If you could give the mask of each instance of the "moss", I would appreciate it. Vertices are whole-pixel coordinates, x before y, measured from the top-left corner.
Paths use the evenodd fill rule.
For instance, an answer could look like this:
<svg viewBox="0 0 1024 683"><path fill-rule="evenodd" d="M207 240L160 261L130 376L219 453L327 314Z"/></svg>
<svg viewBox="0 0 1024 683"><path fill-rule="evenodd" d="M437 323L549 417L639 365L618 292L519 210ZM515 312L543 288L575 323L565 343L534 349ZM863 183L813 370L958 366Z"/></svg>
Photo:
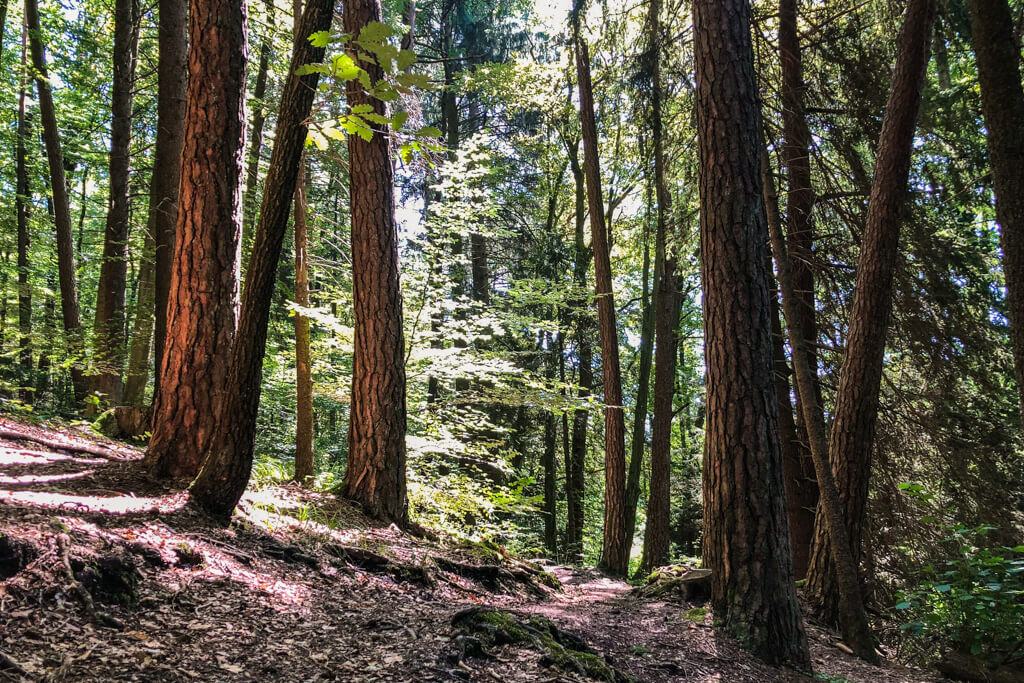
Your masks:
<svg viewBox="0 0 1024 683"><path fill-rule="evenodd" d="M99 415L95 421L91 424L91 429L98 434L109 437L115 437L119 432L118 423L114 409L108 409Z"/></svg>
<svg viewBox="0 0 1024 683"><path fill-rule="evenodd" d="M560 629L549 620L535 615L524 617L509 611L486 608L473 608L456 614L453 621L465 643L467 638L484 646L520 645L529 647L541 653L543 664L563 672L582 674L594 679L613 683L633 680L609 664L579 637Z"/></svg>
<svg viewBox="0 0 1024 683"><path fill-rule="evenodd" d="M705 608L698 607L687 610L685 613L687 619L697 624L703 624L707 611Z"/></svg>

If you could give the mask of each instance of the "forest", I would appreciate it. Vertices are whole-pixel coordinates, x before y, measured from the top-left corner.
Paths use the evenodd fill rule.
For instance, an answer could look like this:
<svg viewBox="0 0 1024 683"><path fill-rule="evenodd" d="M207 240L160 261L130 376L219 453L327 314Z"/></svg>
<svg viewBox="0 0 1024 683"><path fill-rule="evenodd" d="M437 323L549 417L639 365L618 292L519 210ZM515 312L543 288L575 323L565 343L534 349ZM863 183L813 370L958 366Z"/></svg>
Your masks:
<svg viewBox="0 0 1024 683"><path fill-rule="evenodd" d="M1024 682L1024 0L688 0L0 0L0 539L0 679L16 681L947 681Z"/></svg>

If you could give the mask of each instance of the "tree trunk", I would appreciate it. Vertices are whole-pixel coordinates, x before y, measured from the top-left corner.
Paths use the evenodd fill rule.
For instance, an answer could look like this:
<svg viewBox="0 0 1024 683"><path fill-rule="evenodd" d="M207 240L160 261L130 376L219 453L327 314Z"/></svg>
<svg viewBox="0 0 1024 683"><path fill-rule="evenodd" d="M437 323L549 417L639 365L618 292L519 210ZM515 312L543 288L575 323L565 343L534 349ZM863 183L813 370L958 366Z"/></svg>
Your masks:
<svg viewBox="0 0 1024 683"><path fill-rule="evenodd" d="M585 472L584 468L587 445L589 410L585 407L573 410L571 451L566 463L567 530L566 535L567 558L571 562L582 562L584 521ZM578 145L570 149L570 160L575 186L574 275L575 284L581 293L587 291L587 275L592 252L585 246L585 187L583 171L578 159ZM586 298L577 303L576 324L576 338L578 373L577 379L579 400L589 399L593 382L592 364L591 325L588 302Z"/></svg>
<svg viewBox="0 0 1024 683"><path fill-rule="evenodd" d="M900 226L908 192L908 177L915 129L928 60L930 33L935 14L935 0L910 0L899 37L896 62L879 141L865 227L863 231L844 359L842 364L830 436L829 451L854 560L860 563L861 543L871 469L871 460L887 331L892 302L892 282L897 259ZM811 603L821 617L831 624L839 620L839 597L826 517L818 512L805 591Z"/></svg>
<svg viewBox="0 0 1024 683"><path fill-rule="evenodd" d="M189 9L188 91L183 133L179 205L170 292L167 309L167 334L147 463L156 477L196 477L210 446L222 433L217 424L227 395L237 395L242 387L226 382L237 317L242 155L245 129L244 120L246 28L244 4L231 0L193 0Z"/></svg>
<svg viewBox="0 0 1024 683"><path fill-rule="evenodd" d="M155 242L154 263L154 311L153 336L154 358L154 406L160 391L161 370L167 333L167 314L177 226L178 202L184 127L186 84L187 23L188 7L186 0L159 0L158 9L159 22L158 33L159 60L158 69L157 127L148 211L152 221L152 231Z"/></svg>
<svg viewBox="0 0 1024 683"><path fill-rule="evenodd" d="M630 455L626 480L626 511L627 537L631 542L635 535L636 514L640 491L640 477L647 440L646 433L648 410L650 378L654 338L654 303L651 296L649 283L650 277L650 262L646 224L645 220L643 265L642 274L642 318L639 348L639 365L635 408L633 420Z"/></svg>
<svg viewBox="0 0 1024 683"><path fill-rule="evenodd" d="M1015 371L1019 394L1021 416L1024 421L1024 131L1021 126L1024 116L1024 90L1021 85L1020 48L1013 34L1013 22L1009 6L1005 0L971 0L971 27L982 97L982 103L996 204L996 216L999 223Z"/></svg>
<svg viewBox="0 0 1024 683"><path fill-rule="evenodd" d="M147 225L137 290L136 303L125 384L122 400L123 405L143 407L146 387L149 375L149 364L152 348L154 313L155 267L154 259L156 246L154 235L156 216L156 211L150 213Z"/></svg>
<svg viewBox="0 0 1024 683"><path fill-rule="evenodd" d="M370 515L402 525L407 523L405 364L394 196L394 170L389 152L389 141L386 129L376 128L370 141L349 135L354 337L351 405L347 468L343 484L345 495L361 504ZM368 23L382 20L380 0L348 0L344 14L345 31L355 35ZM370 105L378 115L386 115L386 104L366 94L358 84L349 83L348 96L349 106ZM363 63L373 83L383 77L378 65Z"/></svg>
<svg viewBox="0 0 1024 683"><path fill-rule="evenodd" d="M82 357L82 341L77 284L69 201L54 103L46 66L45 52L41 40L37 0L25 0L25 16L34 70L36 74L39 105L48 162L56 236L63 325L67 339L68 351L71 360L70 371L76 402L82 402L87 395L88 386L81 367Z"/></svg>
<svg viewBox="0 0 1024 683"><path fill-rule="evenodd" d="M252 125L243 206L242 259L242 265L246 265L260 206L258 191L259 168L262 149L266 112L264 101L266 94L272 38L273 32L267 32L260 43L258 67L252 101ZM267 1L266 6L268 25L274 26L274 6L272 1ZM296 13L294 21L298 23L300 14Z"/></svg>
<svg viewBox="0 0 1024 683"><path fill-rule="evenodd" d="M624 417L616 324L609 250L602 199L598 143L587 45L580 34L578 14L574 23L576 62L579 87L581 127L584 146L584 165L591 230L591 239L595 268L595 295L597 299L601 350L605 413L605 487L604 536L601 564L610 571L621 576L627 573L630 556L631 544L626 535Z"/></svg>
<svg viewBox="0 0 1024 683"><path fill-rule="evenodd" d="M545 418L543 465L544 475L544 532L545 548L551 558L557 557L558 544L557 539L557 508L556 485L557 419L554 412L548 411ZM548 367L548 375L554 378L556 360L554 353L559 347L553 341L551 333L547 331Z"/></svg>
<svg viewBox="0 0 1024 683"><path fill-rule="evenodd" d="M16 152L16 195L15 199L17 219L19 326L19 356L21 371L19 380L21 401L29 406L33 402L32 379L33 364L31 335L32 331L31 311L32 299L29 253L30 243L31 192L30 179L26 162L26 140L30 135L30 127L26 111L26 100L30 86L27 67L27 35L23 28L22 39L22 71L19 95ZM0 43L2 39L4 19L0 24ZM2 10L6 14L6 2Z"/></svg>
<svg viewBox="0 0 1024 683"><path fill-rule="evenodd" d="M798 32L798 0L779 0L779 42L782 78L781 89L783 129L782 158L787 171L787 231L790 256L792 260L797 311L806 342L803 346L810 366L814 371L811 387L816 404L822 405L821 385L818 378L817 331L813 261L813 220L812 213L815 197L811 181L810 156L810 136L804 108L804 84L800 40ZM810 459L808 429L803 417L802 394L797 389L796 400L798 443L794 445L799 483L787 480L787 490L802 494L799 502L801 513L789 521L794 560L794 576L804 578L813 530L813 511L817 501L817 491L813 476L813 464Z"/></svg>
<svg viewBox="0 0 1024 683"><path fill-rule="evenodd" d="M127 252L129 233L130 153L132 114L132 95L137 57L139 9L138 0L116 0L114 10L114 29L111 140L109 167L110 189L102 260L98 285L93 344L93 363L97 372L93 384L94 389L104 401L112 405L120 404L123 387L125 312L127 277Z"/></svg>
<svg viewBox="0 0 1024 683"><path fill-rule="evenodd" d="M778 279L783 295L783 307L789 331L797 384L804 398L802 404L809 445L821 493L821 507L830 537L831 558L836 571L839 600L839 620L844 638L858 656L872 663L879 663L868 621L858 577L857 564L851 549L839 494L830 466L824 411L812 388L816 378L816 367L811 366L806 350L807 336L802 327L801 313L792 264L778 218L777 198L771 178L767 152L762 151L762 175L765 185L766 210L771 242L778 268Z"/></svg>
<svg viewBox="0 0 1024 683"><path fill-rule="evenodd" d="M295 76L295 70L302 65L321 62L326 49L312 46L307 38L315 32L330 30L333 4L328 0L310 0L306 3L297 37L294 41L290 69L284 84L274 138L275 142L266 178L260 213L249 263L236 340L230 353L228 386L232 389L217 418L218 430L207 446L205 466L191 488L192 500L200 507L219 519L228 520L246 487L251 471L270 308L274 292L277 267L286 233L307 131L305 123L311 111L318 75Z"/></svg>
<svg viewBox="0 0 1024 683"><path fill-rule="evenodd" d="M779 443L777 409L771 373L770 315L765 223L758 151L760 116L753 65L748 3L744 0L694 0L694 19L698 145L700 166L700 240L705 341L707 418L703 475L704 513L703 565L712 570L712 605L716 618L740 643L766 662L810 670L810 661L792 574Z"/></svg>

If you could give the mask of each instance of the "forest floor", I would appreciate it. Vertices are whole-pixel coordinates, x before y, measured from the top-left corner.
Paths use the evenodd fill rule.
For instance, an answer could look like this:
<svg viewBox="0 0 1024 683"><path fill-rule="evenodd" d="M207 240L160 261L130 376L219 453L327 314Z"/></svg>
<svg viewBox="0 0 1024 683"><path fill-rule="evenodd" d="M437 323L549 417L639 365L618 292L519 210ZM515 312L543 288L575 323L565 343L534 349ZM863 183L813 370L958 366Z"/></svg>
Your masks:
<svg viewBox="0 0 1024 683"><path fill-rule="evenodd" d="M0 681L591 681L580 667L553 664L537 641L489 644L481 654L476 639L453 625L453 617L486 606L511 611L523 623L540 616L557 625L556 640L575 643L578 635L605 665L618 681L792 681L813 679L764 666L711 626L711 616L677 600L643 598L632 586L589 568L539 567L509 556L499 548L408 536L395 528L373 524L342 500L286 485L247 492L229 529L218 527L186 505L188 494L149 479L140 467L141 451L76 429L31 426L0 418ZM811 627L809 635L818 680L900 683L939 680L928 673L897 666L871 667L839 651L834 634Z"/></svg>

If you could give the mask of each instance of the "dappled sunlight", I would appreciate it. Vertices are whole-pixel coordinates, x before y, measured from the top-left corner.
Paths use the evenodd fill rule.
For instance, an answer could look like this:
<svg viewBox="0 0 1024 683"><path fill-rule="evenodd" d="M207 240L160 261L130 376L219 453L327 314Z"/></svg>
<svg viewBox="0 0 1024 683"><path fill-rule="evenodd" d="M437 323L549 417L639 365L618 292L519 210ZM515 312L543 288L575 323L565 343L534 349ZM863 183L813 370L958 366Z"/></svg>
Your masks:
<svg viewBox="0 0 1024 683"><path fill-rule="evenodd" d="M165 514L175 512L183 508L188 500L187 492L180 492L154 497L139 497L129 494L118 496L105 496L75 495L58 492L8 490L0 489L0 503L11 505L33 506L48 509L111 514L118 515L152 513Z"/></svg>
<svg viewBox="0 0 1024 683"><path fill-rule="evenodd" d="M0 445L0 467L15 465L37 465L46 463L71 462L86 465L104 464L107 460L100 458L92 458L45 451L16 448Z"/></svg>
<svg viewBox="0 0 1024 683"><path fill-rule="evenodd" d="M82 471L48 475L30 475L10 476L0 474L0 484L20 485L49 483L68 480L77 479L95 474L95 469L82 470Z"/></svg>
<svg viewBox="0 0 1024 683"><path fill-rule="evenodd" d="M281 487L269 487L254 491L247 491L241 499L238 510L239 514L257 526L271 530L285 529L296 530L320 535L340 543L351 543L363 536L362 530L353 528L338 528L336 520L325 513L317 505L317 501L307 501L300 497L297 492Z"/></svg>

